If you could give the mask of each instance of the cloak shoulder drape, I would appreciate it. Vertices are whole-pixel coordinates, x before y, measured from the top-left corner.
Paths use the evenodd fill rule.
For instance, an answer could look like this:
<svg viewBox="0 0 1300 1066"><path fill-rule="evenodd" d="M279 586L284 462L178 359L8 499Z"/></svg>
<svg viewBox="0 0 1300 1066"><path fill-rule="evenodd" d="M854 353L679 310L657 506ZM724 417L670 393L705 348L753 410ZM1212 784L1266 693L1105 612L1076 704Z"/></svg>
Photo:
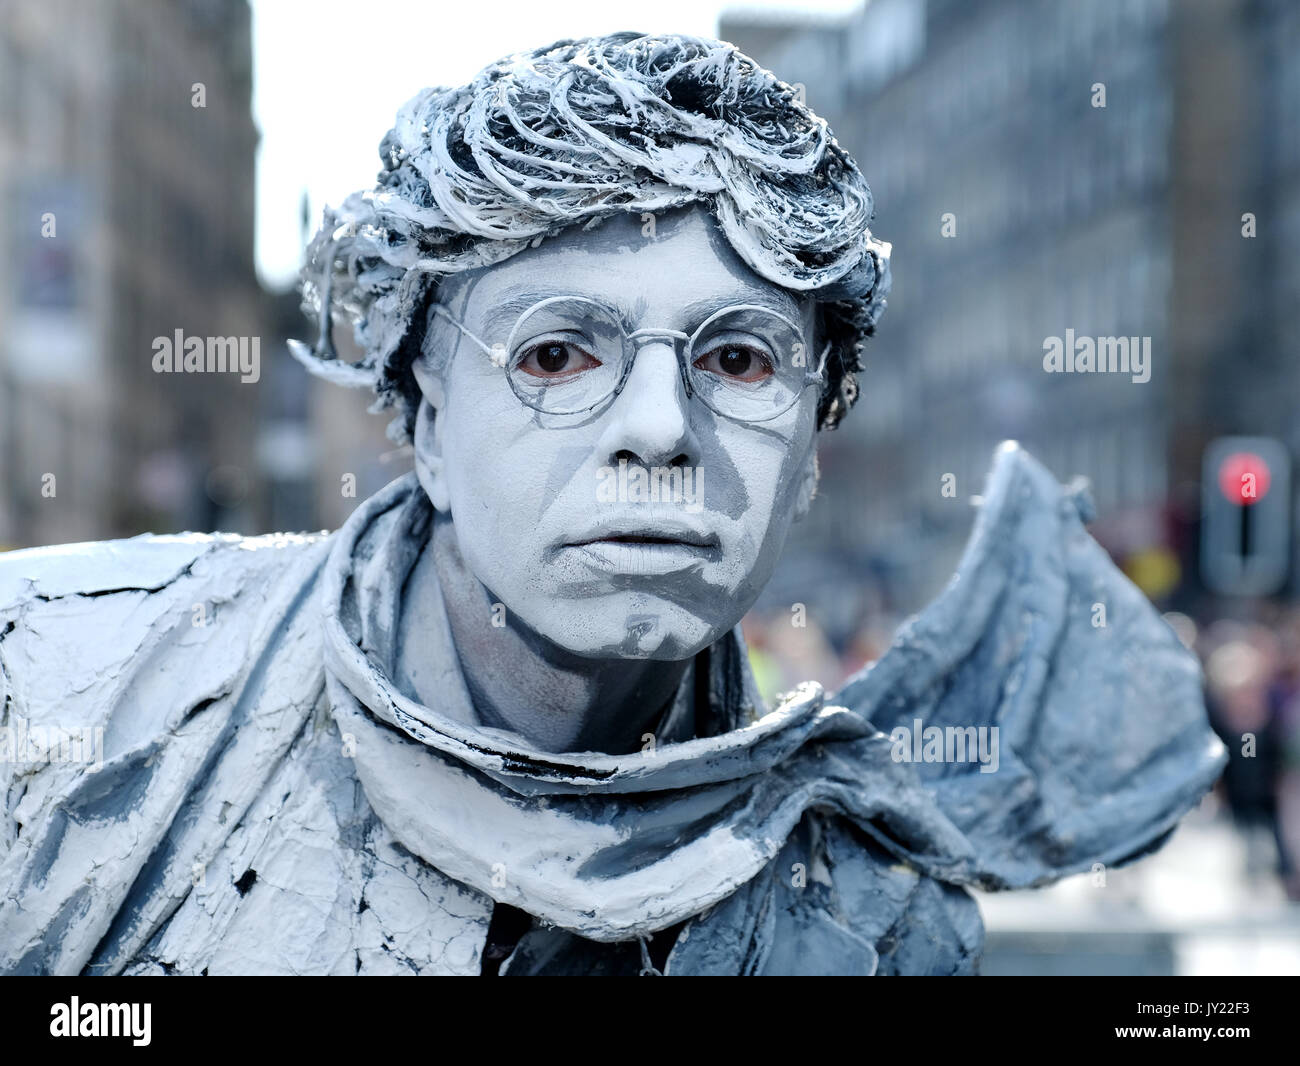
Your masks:
<svg viewBox="0 0 1300 1066"><path fill-rule="evenodd" d="M426 635L448 675L443 707L424 707L405 697L387 674L402 581L428 519L427 502L409 475L364 502L342 530L328 536L146 538L0 554L0 728L0 882L0 973L306 972L477 972L494 904L512 904L536 919L501 972L636 972L647 958L638 947L663 929L677 930L666 973L961 973L975 970L983 929L966 885L1013 889L1136 858L1158 845L1216 778L1225 756L1205 721L1197 662L1082 527L1081 501L1014 445L998 453L964 559L944 593L901 630L889 651L830 700L811 682L747 726L753 693L738 632L701 654L715 729L648 754L540 753L512 735L468 726L454 650L446 629ZM47 757L53 736L102 737L102 764ZM936 728L950 750L928 762L924 740Z"/></svg>

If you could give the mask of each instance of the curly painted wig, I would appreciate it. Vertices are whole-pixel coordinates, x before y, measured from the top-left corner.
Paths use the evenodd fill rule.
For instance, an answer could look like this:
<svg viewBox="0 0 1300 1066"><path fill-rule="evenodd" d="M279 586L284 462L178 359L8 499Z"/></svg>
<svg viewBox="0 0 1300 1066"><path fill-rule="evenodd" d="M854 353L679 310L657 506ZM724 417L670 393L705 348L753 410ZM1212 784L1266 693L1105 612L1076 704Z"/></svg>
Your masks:
<svg viewBox="0 0 1300 1066"><path fill-rule="evenodd" d="M623 33L557 43L499 60L460 89L427 88L403 106L379 148L383 166L374 189L350 195L338 210L327 209L302 271L303 307L319 320L320 333L314 349L291 343L292 351L313 372L336 382L374 387L379 408L400 409L389 433L398 442L409 439L421 396L410 367L422 347L426 309L442 277L498 262L577 224L588 228L619 212L659 212L698 202L708 209L739 256L760 276L796 292L815 294L820 332L831 343L827 381L818 408L819 427L832 428L855 401L863 344L884 308L889 284L889 245L871 237L872 194L853 160L839 147L828 128L786 85L729 44L696 37ZM356 365L339 360L330 335L333 320L349 320L365 356Z"/></svg>

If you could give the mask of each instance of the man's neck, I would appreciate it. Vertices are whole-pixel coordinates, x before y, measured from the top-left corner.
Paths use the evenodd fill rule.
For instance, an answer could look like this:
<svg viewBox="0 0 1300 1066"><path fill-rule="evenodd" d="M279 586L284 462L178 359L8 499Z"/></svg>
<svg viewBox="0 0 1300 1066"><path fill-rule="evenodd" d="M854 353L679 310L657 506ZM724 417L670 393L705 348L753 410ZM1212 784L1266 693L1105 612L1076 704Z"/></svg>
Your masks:
<svg viewBox="0 0 1300 1066"><path fill-rule="evenodd" d="M451 519L437 514L427 544L409 578L403 595L402 626L420 627L431 618L440 589L460 665L481 724L515 731L540 749L552 752L595 751L618 754L637 750L676 693L690 662L583 658L567 652L507 615L504 625L494 625L492 596L468 568L459 550ZM416 690L411 695L436 709L438 692L422 690L422 679L432 676L417 666L422 643L408 630L402 643L408 668L401 671Z"/></svg>

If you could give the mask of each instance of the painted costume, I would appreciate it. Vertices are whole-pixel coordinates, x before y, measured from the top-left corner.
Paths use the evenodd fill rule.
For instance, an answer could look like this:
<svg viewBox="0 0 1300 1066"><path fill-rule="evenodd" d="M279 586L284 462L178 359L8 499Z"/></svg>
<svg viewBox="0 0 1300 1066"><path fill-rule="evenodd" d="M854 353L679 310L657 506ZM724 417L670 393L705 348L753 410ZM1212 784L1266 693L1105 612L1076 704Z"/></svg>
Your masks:
<svg viewBox="0 0 1300 1066"><path fill-rule="evenodd" d="M969 545L954 580L934 603L903 627L890 650L831 699L809 682L768 712L755 693L738 631L699 654L657 729L654 749L626 755L537 752L512 733L478 726L446 622L419 636L443 670L438 707L418 705L393 680L404 581L426 540L433 510L412 474L391 483L332 535L255 537L179 535L32 550L0 555L0 691L6 728L104 729L103 768L61 761L0 762L0 973L480 974L494 914L522 913L525 926L500 963L501 974L943 974L976 972L984 930L968 886L1016 889L1131 860L1157 847L1218 776L1225 754L1205 721L1197 662L1082 527L1084 501L1018 448L1005 445L997 457ZM998 727L997 772L972 761L910 761L893 731L927 727Z"/></svg>

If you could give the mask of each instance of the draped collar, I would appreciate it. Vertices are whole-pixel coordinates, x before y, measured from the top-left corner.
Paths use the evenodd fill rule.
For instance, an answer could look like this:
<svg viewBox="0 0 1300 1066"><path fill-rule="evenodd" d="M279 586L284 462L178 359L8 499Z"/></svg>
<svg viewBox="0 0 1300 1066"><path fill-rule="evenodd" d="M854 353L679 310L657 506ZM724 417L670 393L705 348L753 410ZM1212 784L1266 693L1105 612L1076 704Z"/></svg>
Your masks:
<svg viewBox="0 0 1300 1066"><path fill-rule="evenodd" d="M437 706L423 705L401 691L390 676L403 586L428 533L431 510L413 474L398 480L362 505L337 535L323 577L326 680L338 728L354 749L357 774L372 806L401 844L449 876L552 924L596 941L623 941L671 926L730 897L768 866L808 811L843 816L882 849L927 875L952 883L1015 888L1135 857L1164 835L1216 777L1224 755L1206 726L1195 660L1081 527L1082 496L1069 492L1017 447L999 451L972 539L949 589L900 632L882 660L850 681L835 705L810 681L765 713L757 703L738 632L709 649L709 714L722 731L623 755L540 752L516 734L477 725L443 609L421 639L440 671ZM983 775L974 766L919 766L902 757L884 730L923 714L935 721L1004 729L1000 774ZM1102 597L1124 611L1117 637L1151 653L1141 669L1076 621L1080 600Z"/></svg>

